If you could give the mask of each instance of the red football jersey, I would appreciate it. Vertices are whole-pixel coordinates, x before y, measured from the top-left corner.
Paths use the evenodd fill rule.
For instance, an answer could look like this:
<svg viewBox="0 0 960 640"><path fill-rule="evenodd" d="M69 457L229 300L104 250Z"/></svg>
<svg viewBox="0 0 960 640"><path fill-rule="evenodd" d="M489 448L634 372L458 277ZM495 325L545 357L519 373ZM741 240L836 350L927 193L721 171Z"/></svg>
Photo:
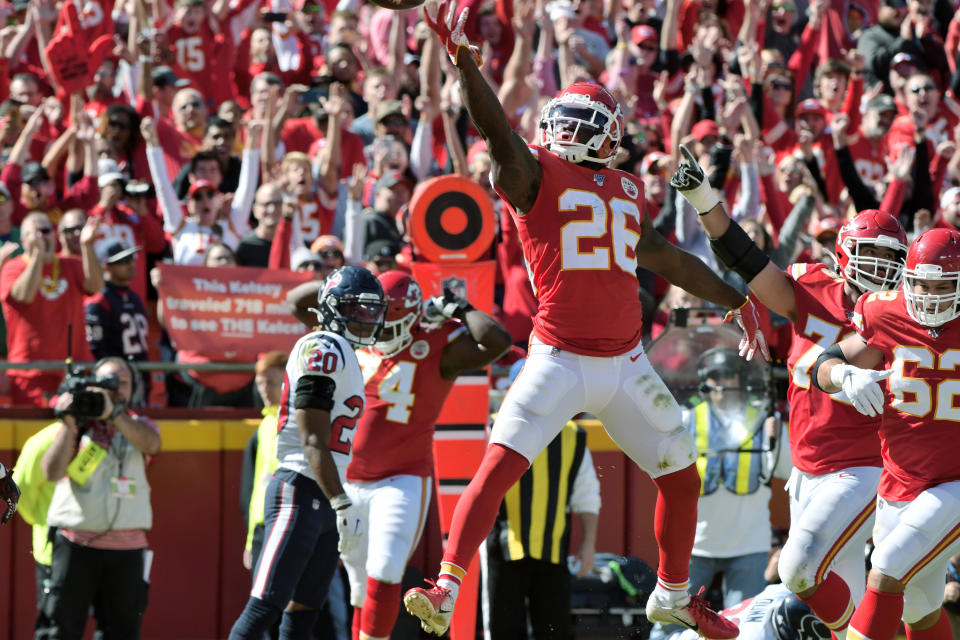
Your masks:
<svg viewBox="0 0 960 640"><path fill-rule="evenodd" d="M616 356L633 349L640 340L642 310L638 295L637 265L635 249L641 234L641 221L645 211L643 183L631 174L615 169L592 169L564 160L542 147L530 147L542 169L541 185L533 208L519 216L504 195L500 194L516 223L524 254L532 272L534 292L539 302L533 332L544 343L587 356Z"/></svg>
<svg viewBox="0 0 960 640"><path fill-rule="evenodd" d="M878 490L880 497L892 501L909 501L930 487L960 479L960 467L957 463L960 452L955 440L960 413L956 398L960 393L960 374L956 370L960 362L960 324L955 320L935 329L922 326L909 316L902 291L885 291L862 297L857 303L855 321L860 335L870 347L883 352L885 366L895 371L884 386L886 404L880 431L884 469Z"/></svg>
<svg viewBox="0 0 960 640"><path fill-rule="evenodd" d="M810 375L817 358L825 350L854 331L851 305L844 293L844 280L821 264L793 264L787 272L793 281L798 317L794 325L794 335L788 360L791 382L788 389L789 415L789 434L792 463L799 470L813 474L821 474L858 466L881 466L878 418L871 419L860 414L851 404L811 387Z"/></svg>
<svg viewBox="0 0 960 640"><path fill-rule="evenodd" d="M417 325L412 329L413 341L407 348L387 359L367 348L356 351L365 381L365 411L358 422L353 442L353 457L346 473L347 479L353 481L373 481L396 475L406 474L426 477L434 475L433 442L435 423L455 381L442 378L440 371L440 359L447 344L461 335L467 329L458 321L451 320L434 329L426 329Z"/></svg>

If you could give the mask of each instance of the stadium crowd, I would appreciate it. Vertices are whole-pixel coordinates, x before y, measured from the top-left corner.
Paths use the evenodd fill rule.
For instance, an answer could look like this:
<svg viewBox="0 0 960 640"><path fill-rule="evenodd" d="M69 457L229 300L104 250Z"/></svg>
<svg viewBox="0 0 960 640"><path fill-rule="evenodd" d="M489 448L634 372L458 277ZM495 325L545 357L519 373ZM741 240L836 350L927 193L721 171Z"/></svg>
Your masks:
<svg viewBox="0 0 960 640"><path fill-rule="evenodd" d="M557 199L561 211L584 211L568 252L587 261L606 250L590 240L614 236L606 264L636 268L645 340L662 332L672 307L707 305L644 262L664 253L639 231L643 223L710 268L725 308L751 289L770 310L757 306L773 360L786 361L797 340L814 338L799 322L810 303L799 292L840 282L839 314L850 330L859 293L872 291L882 267L874 265L865 285L849 273L837 238L866 209L890 213L871 237L903 261L909 241L931 229L960 230L960 68L960 9L948 0L462 0L457 7L470 9L459 36L418 10L394 11L360 0L18 0L0 7L0 251L0 302L5 360L20 364L44 360L121 358L199 363L232 359L224 351L181 348L166 332L161 263L212 269L234 266L308 273L319 282L340 266L362 266L377 276L426 260L411 236L411 200L421 184L434 176L457 175L480 186L496 212L496 237L484 256L498 266L493 322L503 326L515 346L508 357L515 361L529 344L539 303L530 282L550 268L524 250L531 239L500 197L526 212L544 209L535 196L556 186L556 160L500 157L507 139L480 130L494 119L475 110L487 97L463 78L486 82L513 131L528 143L584 143L573 130L565 140L548 103L562 87L601 85L585 92L587 124L597 102L620 115L596 124L612 153L592 177L600 192L611 168L630 174L613 186L644 205L634 228L628 211ZM178 371L144 376L134 387L146 406L272 406L255 391L254 372ZM836 632L842 633L863 593L835 573L788 571L780 561L783 580ZM445 561L434 590L414 590L414 608L428 630L444 633L473 539ZM0 375L0 393L12 406L53 406L62 371L11 369ZM508 424L526 409L520 400L503 421L496 473L476 483L510 486L539 451ZM836 332L807 363L805 389L846 390L856 361L839 352L809 368ZM855 627L865 639L899 621L865 626L898 579L889 563L877 569ZM684 550L672 550L683 566L674 584L660 571L654 620L688 605ZM661 495L689 495L689 460L648 460ZM235 630L237 637L277 618L282 605L254 596ZM917 638L942 639L941 618L907 607ZM819 262L841 271L815 283L787 265ZM752 350L766 351L747 315L754 311L749 297L738 316ZM787 548L788 559L829 561L837 549ZM466 321L473 308L464 300L451 300L446 320ZM361 499L323 491L339 513ZM857 467L845 459L832 468L801 468L809 476ZM630 332L612 349L617 357L638 346ZM745 235L732 256L728 229L738 224ZM486 356L508 345L488 331ZM503 173L518 167L531 179L525 187ZM463 47L472 52L480 73L456 57ZM468 368L440 363L445 381ZM767 265L778 267L779 280L757 278ZM865 465L880 475L879 448ZM868 487L864 515L872 517L873 494ZM596 355L601 346L591 343L576 354ZM731 638L725 619L708 618ZM500 503L494 491L474 502ZM632 406L613 416L626 425ZM627 442L631 457L647 443ZM616 243L637 236L625 252ZM864 378L856 392L873 391Z"/></svg>
<svg viewBox="0 0 960 640"><path fill-rule="evenodd" d="M68 55L50 44L69 23L67 4L38 0L2 5L0 81L0 229L6 357L13 363L65 358L67 332L51 337L48 317L72 327L73 357L116 355L145 359L216 360L214 354L180 353L163 333L163 312L156 305L157 261L211 267L233 265L324 273L344 263L366 265L378 272L419 259L407 225L409 200L418 183L451 172L480 183L500 209L488 177L491 158L466 113L453 70L417 11L396 12L358 1L276 1L78 2L79 20L68 40L96 64L82 89L71 92L58 68ZM954 95L960 25L949 2L886 0L882 2L694 1L471 2L464 33L483 48L483 71L518 133L537 143L540 109L560 88L578 80L599 81L622 105L625 127L615 166L643 179L647 212L659 231L736 283L713 255L692 211L666 182L686 141L737 218L781 265L811 259L829 261L835 233L852 212L874 207L895 213L908 232L954 224L960 211L960 158L954 158L960 109ZM535 307L515 228L504 214L488 257L498 261L498 314L519 346L526 344ZM254 404L251 374L176 373L144 397L153 405ZM10 403L48 405L62 373L15 370L7 373ZM640 273L648 334L657 324L654 311L668 293L666 280ZM774 354L785 358L790 339L772 339ZM125 245L109 256L105 248L116 240Z"/></svg>

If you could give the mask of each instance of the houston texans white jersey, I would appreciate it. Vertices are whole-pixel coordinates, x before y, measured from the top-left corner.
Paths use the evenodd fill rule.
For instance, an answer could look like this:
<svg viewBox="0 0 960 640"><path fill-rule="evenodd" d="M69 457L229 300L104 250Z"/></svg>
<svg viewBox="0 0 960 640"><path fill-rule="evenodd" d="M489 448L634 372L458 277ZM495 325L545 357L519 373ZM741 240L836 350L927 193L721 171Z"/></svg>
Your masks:
<svg viewBox="0 0 960 640"><path fill-rule="evenodd" d="M317 481L303 452L294 407L297 384L303 376L321 376L329 378L334 382L333 406L330 411L331 431L328 445L342 481L352 456L352 442L357 421L364 409L364 380L357 358L350 343L340 335L324 331L309 333L300 339L293 348L285 370L278 421L277 456L280 465Z"/></svg>

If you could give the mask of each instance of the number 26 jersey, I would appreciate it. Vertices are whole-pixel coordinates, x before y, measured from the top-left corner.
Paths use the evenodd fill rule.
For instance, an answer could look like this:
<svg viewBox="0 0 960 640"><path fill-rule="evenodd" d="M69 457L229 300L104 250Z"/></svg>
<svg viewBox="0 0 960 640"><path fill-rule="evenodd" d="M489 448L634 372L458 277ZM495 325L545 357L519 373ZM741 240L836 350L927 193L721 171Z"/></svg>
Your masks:
<svg viewBox="0 0 960 640"><path fill-rule="evenodd" d="M323 331L309 333L299 339L292 351L287 363L282 388L278 419L277 455L280 465L317 481L302 449L299 429L296 421L295 404L295 392L300 379L307 376L320 376L329 378L334 382L333 405L330 411L331 430L328 445L342 482L352 456L352 443L357 421L364 411L364 383L362 373L352 346L340 335Z"/></svg>
<svg viewBox="0 0 960 640"><path fill-rule="evenodd" d="M520 216L500 193L517 227L525 258L532 272L532 282L539 308L533 322L535 335L547 344L587 356L612 356L624 354L640 341L642 308L638 296L637 263L635 249L641 235L641 222L645 209L643 184L633 175L614 169L592 169L569 162L541 147L529 147L542 168L541 185L534 204L528 212Z"/></svg>

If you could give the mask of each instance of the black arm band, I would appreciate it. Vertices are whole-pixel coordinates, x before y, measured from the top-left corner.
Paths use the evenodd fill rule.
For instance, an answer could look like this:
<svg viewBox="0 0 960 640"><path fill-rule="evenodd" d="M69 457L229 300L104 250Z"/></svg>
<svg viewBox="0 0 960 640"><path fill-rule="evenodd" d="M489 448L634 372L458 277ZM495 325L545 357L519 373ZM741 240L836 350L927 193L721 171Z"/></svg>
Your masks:
<svg viewBox="0 0 960 640"><path fill-rule="evenodd" d="M760 273L770 260L767 255L763 253L735 221L731 220L730 224L726 232L718 238L710 240L711 248L725 266L738 274L748 283Z"/></svg>
<svg viewBox="0 0 960 640"><path fill-rule="evenodd" d="M333 396L337 384L330 377L310 375L301 377L296 384L294 405L295 409L318 409L330 412L334 405Z"/></svg>
<svg viewBox="0 0 960 640"><path fill-rule="evenodd" d="M828 360L836 358L847 361L838 343L835 343L823 351L817 359L811 371L811 381L814 387L822 391L824 391L819 384L818 379L818 371L822 364Z"/></svg>

